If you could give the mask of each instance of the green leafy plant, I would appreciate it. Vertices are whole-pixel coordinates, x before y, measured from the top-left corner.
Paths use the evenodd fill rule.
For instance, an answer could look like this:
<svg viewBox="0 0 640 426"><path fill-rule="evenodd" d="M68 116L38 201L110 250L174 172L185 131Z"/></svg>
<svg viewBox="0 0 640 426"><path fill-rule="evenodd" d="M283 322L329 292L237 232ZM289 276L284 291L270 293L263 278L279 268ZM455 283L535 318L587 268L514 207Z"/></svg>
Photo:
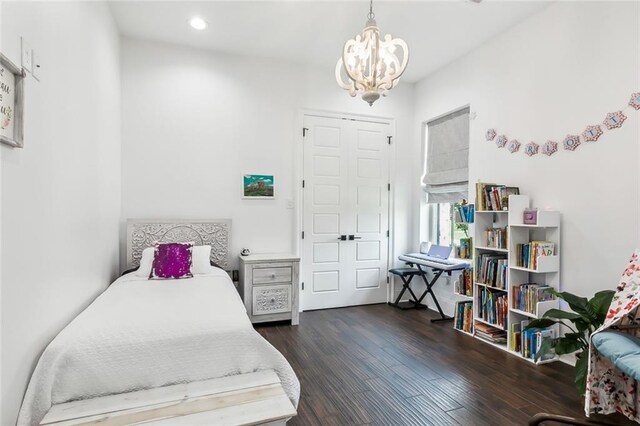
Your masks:
<svg viewBox="0 0 640 426"><path fill-rule="evenodd" d="M455 223L455 230L464 232L466 238L469 238L469 228L468 224L464 223ZM454 211L458 208L464 205L466 205L466 201L462 203L454 203L453 210Z"/></svg>
<svg viewBox="0 0 640 426"><path fill-rule="evenodd" d="M469 236L468 232L469 228L467 224L460 223L456 223L455 225L455 229L458 231L460 231L464 232L466 238L469 238Z"/></svg>
<svg viewBox="0 0 640 426"><path fill-rule="evenodd" d="M591 334L604 323L610 304L615 292L611 290L597 292L591 299L580 297L568 292L552 292L556 297L565 301L573 312L556 309L549 309L542 318L531 321L526 328L546 328L556 324L560 324L571 330L560 337L544 339L536 354L536 360L543 356L554 352L558 355L568 354L576 352L575 379L576 390L580 396L585 395L589 342Z"/></svg>

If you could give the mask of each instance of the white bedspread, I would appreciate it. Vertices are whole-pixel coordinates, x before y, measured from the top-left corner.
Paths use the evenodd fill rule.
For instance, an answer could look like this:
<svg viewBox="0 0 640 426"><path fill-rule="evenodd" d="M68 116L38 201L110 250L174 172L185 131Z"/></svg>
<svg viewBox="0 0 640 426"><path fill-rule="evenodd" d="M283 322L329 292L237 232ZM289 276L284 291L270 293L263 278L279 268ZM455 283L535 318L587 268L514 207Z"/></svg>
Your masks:
<svg viewBox="0 0 640 426"><path fill-rule="evenodd" d="M147 280L128 274L118 279L52 341L41 357L33 374L20 411L18 425L37 425L52 405L78 399L151 388L183 382L188 382L270 369L276 371L289 398L296 407L300 391L298 379L285 358L253 329L241 300L228 276L224 271L217 269L212 274L179 280Z"/></svg>

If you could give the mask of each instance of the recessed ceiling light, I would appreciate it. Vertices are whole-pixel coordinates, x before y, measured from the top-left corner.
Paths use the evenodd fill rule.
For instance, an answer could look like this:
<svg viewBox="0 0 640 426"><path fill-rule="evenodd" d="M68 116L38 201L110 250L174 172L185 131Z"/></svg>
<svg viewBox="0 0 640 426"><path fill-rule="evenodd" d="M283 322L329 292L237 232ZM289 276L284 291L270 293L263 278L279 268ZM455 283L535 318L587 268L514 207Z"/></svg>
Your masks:
<svg viewBox="0 0 640 426"><path fill-rule="evenodd" d="M207 22L203 20L204 19L198 17L194 17L189 20L189 25L193 28L197 30L204 30L207 26Z"/></svg>

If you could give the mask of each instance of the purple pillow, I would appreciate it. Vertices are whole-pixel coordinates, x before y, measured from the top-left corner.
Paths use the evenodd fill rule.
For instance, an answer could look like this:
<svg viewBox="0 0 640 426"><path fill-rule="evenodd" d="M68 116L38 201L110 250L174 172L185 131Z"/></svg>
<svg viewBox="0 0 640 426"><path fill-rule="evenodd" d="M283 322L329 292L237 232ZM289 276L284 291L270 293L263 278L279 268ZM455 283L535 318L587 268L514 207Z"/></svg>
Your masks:
<svg viewBox="0 0 640 426"><path fill-rule="evenodd" d="M154 258L151 273L149 279L173 279L190 278L194 276L191 271L193 243L155 243Z"/></svg>

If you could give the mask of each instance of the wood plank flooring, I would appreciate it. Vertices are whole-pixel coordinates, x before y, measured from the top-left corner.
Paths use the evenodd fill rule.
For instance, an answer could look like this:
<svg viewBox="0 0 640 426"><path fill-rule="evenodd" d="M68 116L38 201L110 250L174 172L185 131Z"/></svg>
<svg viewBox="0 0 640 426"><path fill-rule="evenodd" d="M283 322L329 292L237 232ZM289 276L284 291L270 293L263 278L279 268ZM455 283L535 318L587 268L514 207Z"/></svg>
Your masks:
<svg viewBox="0 0 640 426"><path fill-rule="evenodd" d="M526 425L531 415L542 411L571 416L582 416L582 405L573 388L573 368L562 363L536 366L453 330L451 322L430 324L429 319L436 316L432 311L402 311L386 305L366 306L307 312L301 313L299 326L281 325L260 325L255 328L288 359L301 382L301 397L297 416L287 425L471 425L475 426Z"/></svg>

